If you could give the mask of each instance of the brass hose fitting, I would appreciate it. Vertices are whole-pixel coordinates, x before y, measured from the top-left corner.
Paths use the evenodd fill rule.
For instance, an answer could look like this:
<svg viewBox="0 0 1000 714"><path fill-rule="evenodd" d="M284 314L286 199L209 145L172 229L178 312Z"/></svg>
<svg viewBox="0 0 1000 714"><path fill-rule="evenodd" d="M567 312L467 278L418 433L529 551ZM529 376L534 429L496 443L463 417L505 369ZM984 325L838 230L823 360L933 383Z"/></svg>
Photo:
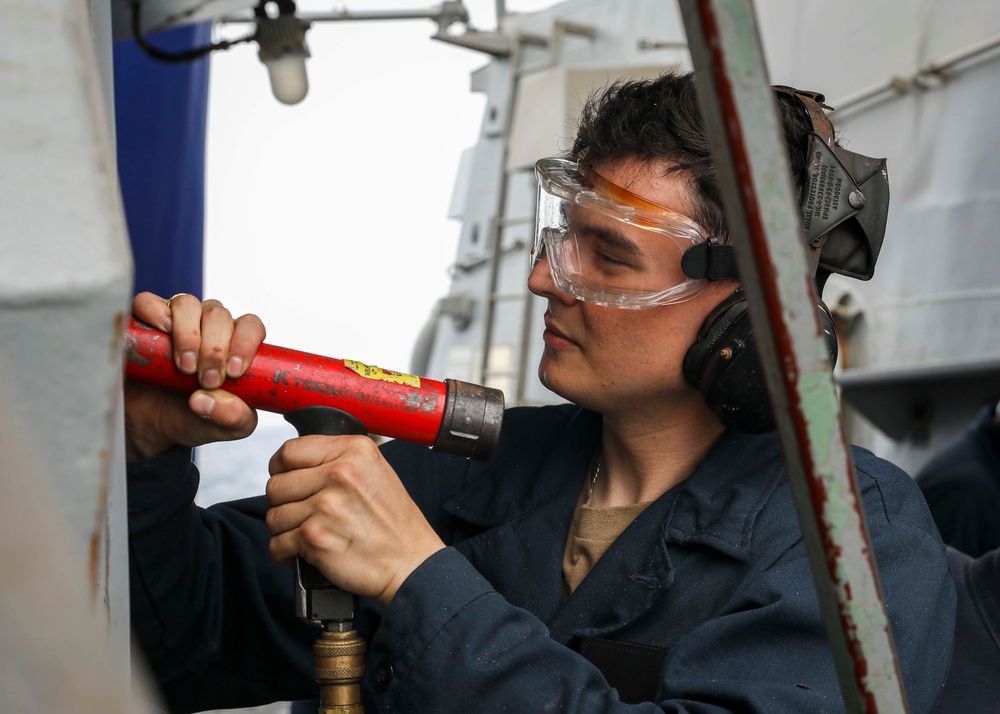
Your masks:
<svg viewBox="0 0 1000 714"><path fill-rule="evenodd" d="M325 630L314 645L315 676L320 685L320 701L319 714L363 714L361 691L361 682L365 673L366 644L354 629L347 632Z"/></svg>

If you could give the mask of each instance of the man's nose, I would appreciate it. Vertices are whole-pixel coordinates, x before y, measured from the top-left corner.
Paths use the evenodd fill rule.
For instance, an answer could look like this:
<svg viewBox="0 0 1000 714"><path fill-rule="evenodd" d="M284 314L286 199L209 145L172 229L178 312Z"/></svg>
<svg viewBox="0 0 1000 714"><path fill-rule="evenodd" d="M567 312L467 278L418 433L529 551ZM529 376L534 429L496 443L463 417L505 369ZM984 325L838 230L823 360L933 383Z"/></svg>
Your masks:
<svg viewBox="0 0 1000 714"><path fill-rule="evenodd" d="M575 298L559 290L552 278L549 262L547 255L544 251L533 267L528 277L528 288L534 294L544 298L557 300L567 304L575 302Z"/></svg>

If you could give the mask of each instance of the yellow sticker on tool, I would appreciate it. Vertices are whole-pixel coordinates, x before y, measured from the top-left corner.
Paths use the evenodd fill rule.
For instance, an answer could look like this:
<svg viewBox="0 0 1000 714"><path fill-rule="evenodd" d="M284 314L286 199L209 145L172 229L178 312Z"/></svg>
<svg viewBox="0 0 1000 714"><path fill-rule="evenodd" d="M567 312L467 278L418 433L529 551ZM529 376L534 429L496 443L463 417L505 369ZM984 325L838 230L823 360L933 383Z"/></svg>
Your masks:
<svg viewBox="0 0 1000 714"><path fill-rule="evenodd" d="M380 380L396 384L403 384L414 387L420 388L420 378L416 376L383 369L377 366L371 366L357 361L344 359L344 366L365 378Z"/></svg>

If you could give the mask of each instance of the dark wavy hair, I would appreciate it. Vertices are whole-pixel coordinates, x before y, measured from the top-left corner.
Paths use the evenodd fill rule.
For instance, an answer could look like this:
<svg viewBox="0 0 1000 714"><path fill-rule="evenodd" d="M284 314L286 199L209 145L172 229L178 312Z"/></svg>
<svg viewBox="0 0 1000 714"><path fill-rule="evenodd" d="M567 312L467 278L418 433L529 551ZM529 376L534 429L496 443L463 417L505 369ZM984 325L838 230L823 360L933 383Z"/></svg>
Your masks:
<svg viewBox="0 0 1000 714"><path fill-rule="evenodd" d="M597 165L626 158L643 161L664 160L668 163L665 174L682 173L688 177L694 196L693 219L723 242L730 241L714 163L697 100L693 73L666 73L653 80L622 80L589 97L582 111L578 129L570 154L571 160ZM794 185L799 199L806 180L806 154L811 125L804 111L788 95L775 94Z"/></svg>

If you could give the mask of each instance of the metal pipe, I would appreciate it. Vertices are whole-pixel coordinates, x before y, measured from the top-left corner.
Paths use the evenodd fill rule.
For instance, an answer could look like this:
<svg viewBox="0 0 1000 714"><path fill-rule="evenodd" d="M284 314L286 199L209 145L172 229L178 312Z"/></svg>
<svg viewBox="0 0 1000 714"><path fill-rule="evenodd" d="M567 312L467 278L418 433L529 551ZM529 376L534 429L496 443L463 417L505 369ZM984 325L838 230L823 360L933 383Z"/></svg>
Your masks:
<svg viewBox="0 0 1000 714"><path fill-rule="evenodd" d="M1000 48L1000 36L997 36L955 53L950 54L939 60L930 62L916 73L918 77L925 74L932 74L951 69L970 60L977 59L985 61L986 57L981 57L992 50Z"/></svg>
<svg viewBox="0 0 1000 714"><path fill-rule="evenodd" d="M370 21L428 19L446 27L456 22L469 23L468 13L462 2L453 0L424 9L402 10L381 10L353 11L346 9L323 12L297 12L296 17L304 22ZM217 22L228 24L237 24L255 22L252 14L223 15Z"/></svg>
<svg viewBox="0 0 1000 714"><path fill-rule="evenodd" d="M1000 37L994 37L979 44L928 63L908 78L896 76L874 86L838 100L833 103L838 116L842 116L862 106L896 96L902 96L908 93L911 88L926 90L934 88L950 78L952 70L960 68L966 69L999 56L990 53L1000 48Z"/></svg>
<svg viewBox="0 0 1000 714"><path fill-rule="evenodd" d="M814 282L808 271L798 207L793 193L756 20L750 0L680 0L694 67L699 78L698 94L711 142L741 276L746 290L800 522L847 712L906 712L907 707L853 467L840 422L838 404L817 312Z"/></svg>

